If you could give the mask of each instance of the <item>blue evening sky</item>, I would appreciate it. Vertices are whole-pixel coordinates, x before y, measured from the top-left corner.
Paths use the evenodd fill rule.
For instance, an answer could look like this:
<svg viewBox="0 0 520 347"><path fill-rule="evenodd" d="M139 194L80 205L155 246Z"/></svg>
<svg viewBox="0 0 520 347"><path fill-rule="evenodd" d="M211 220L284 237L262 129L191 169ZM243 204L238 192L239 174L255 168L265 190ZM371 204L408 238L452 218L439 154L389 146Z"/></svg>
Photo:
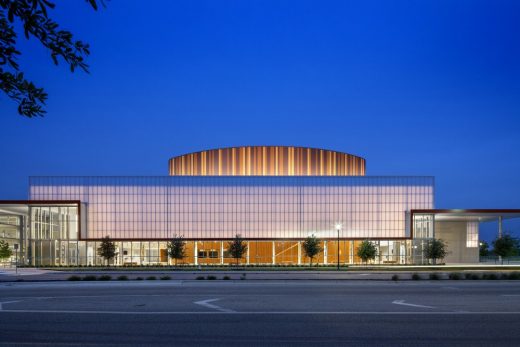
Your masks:
<svg viewBox="0 0 520 347"><path fill-rule="evenodd" d="M29 175L167 175L168 157L208 148L245 145L293 145L319 147L348 152L366 158L368 175L432 175L436 177L436 208L520 208L520 1L425 1L304 1L300 0L174 1L111 0L105 9L95 12L82 0L57 1L57 8L49 15L91 46L90 73L69 73L64 64L54 67L48 52L31 39L19 38L22 70L49 93L47 117L30 120L17 115L15 104L0 94L1 159L0 172L0 199L26 199ZM513 222L509 227L520 237L520 227ZM485 228L486 238L494 233L494 226Z"/></svg>

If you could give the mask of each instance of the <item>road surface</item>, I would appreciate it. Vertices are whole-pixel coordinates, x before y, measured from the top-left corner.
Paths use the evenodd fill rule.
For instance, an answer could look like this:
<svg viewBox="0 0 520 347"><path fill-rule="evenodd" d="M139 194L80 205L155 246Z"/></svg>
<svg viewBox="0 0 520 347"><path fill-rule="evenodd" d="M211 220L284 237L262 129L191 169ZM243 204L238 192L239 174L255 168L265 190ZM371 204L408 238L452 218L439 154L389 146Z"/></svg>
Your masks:
<svg viewBox="0 0 520 347"><path fill-rule="evenodd" d="M520 282L508 281L412 281L401 282L372 281L167 281L12 283L0 283L0 345L80 346L101 345L120 346L165 345L252 346L343 346L347 345L366 346L520 346Z"/></svg>

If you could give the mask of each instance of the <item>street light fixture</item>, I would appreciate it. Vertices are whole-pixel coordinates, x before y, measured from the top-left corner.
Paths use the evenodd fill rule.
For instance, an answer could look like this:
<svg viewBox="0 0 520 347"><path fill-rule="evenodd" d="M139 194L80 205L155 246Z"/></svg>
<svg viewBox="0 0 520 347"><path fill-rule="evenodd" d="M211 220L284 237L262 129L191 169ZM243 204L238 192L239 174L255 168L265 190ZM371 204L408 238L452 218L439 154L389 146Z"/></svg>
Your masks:
<svg viewBox="0 0 520 347"><path fill-rule="evenodd" d="M340 223L336 223L335 227L337 231L337 270L340 270L340 256L339 252L340 248L339 246L340 242L340 232L342 228L342 224Z"/></svg>
<svg viewBox="0 0 520 347"><path fill-rule="evenodd" d="M18 263L18 251L19 245L15 243L14 245L15 253L16 251L15 266L15 272L17 275Z"/></svg>

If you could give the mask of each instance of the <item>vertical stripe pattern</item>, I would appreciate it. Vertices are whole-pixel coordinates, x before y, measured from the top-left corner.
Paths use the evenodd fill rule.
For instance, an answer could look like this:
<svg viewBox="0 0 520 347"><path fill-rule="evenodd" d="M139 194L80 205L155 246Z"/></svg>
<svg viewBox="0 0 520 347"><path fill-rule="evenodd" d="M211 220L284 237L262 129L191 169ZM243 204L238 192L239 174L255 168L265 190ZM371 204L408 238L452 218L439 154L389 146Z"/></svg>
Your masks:
<svg viewBox="0 0 520 347"><path fill-rule="evenodd" d="M328 150L302 147L276 146L247 146L245 147L237 147L214 149L177 156L169 160L169 175L174 176L365 176L365 159L360 157L345 153Z"/></svg>

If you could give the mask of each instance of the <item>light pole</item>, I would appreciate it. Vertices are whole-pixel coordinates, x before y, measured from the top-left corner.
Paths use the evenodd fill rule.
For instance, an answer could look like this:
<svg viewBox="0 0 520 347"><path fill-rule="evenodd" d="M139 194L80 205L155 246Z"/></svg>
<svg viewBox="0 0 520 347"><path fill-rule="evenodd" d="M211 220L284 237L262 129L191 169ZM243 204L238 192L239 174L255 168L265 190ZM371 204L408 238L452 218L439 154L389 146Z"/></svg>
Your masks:
<svg viewBox="0 0 520 347"><path fill-rule="evenodd" d="M340 241L340 231L342 228L342 224L340 223L336 223L335 227L337 231L337 270L340 270L340 245L339 247Z"/></svg>
<svg viewBox="0 0 520 347"><path fill-rule="evenodd" d="M14 248L16 253L15 262L15 272L17 275L18 261L18 246L19 248L18 244L14 244Z"/></svg>

